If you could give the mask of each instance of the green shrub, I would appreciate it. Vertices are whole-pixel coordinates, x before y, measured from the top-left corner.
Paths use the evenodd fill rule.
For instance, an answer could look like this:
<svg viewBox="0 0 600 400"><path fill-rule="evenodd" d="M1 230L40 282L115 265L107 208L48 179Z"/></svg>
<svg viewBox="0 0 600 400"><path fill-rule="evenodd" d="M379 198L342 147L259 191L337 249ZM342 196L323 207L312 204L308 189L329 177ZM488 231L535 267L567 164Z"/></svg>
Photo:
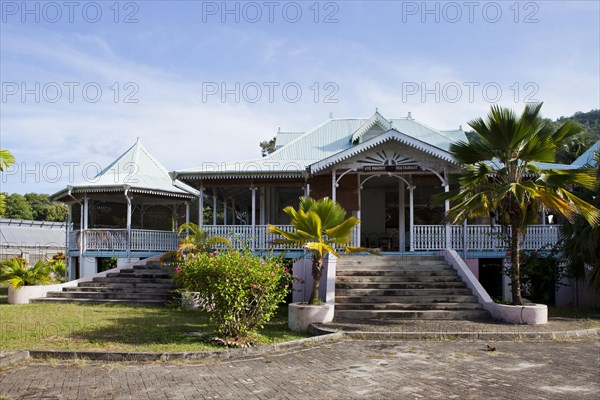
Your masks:
<svg viewBox="0 0 600 400"><path fill-rule="evenodd" d="M199 293L201 303L207 305L211 320L218 326L219 334L230 344L244 344L257 328L262 328L264 323L268 322L275 313L280 303L284 301L293 280L281 259L272 257L262 258L254 256L248 251L231 251L222 253L216 251L212 253L200 253L189 255L177 264L175 271L175 278L181 288L188 291Z"/></svg>

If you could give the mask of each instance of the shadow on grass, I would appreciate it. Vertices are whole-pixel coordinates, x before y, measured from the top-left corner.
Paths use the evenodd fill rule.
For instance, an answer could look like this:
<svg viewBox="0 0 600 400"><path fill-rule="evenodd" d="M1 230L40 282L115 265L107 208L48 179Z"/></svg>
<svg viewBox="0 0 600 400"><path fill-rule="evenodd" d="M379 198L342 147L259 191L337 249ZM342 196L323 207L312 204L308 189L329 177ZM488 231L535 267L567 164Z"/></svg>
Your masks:
<svg viewBox="0 0 600 400"><path fill-rule="evenodd" d="M123 307L123 316L118 315L118 305L106 306L114 309L110 317L84 326L75 326L67 337L79 341L83 341L109 349L141 348L145 351L183 351L221 348L213 344L213 339L218 336L216 326L210 323L208 313L201 311L187 311L170 308ZM293 339L292 334L287 328L287 308L282 306L276 316L259 331L258 340L259 344L266 344Z"/></svg>
<svg viewBox="0 0 600 400"><path fill-rule="evenodd" d="M8 304L8 284L4 282L0 283L0 304Z"/></svg>

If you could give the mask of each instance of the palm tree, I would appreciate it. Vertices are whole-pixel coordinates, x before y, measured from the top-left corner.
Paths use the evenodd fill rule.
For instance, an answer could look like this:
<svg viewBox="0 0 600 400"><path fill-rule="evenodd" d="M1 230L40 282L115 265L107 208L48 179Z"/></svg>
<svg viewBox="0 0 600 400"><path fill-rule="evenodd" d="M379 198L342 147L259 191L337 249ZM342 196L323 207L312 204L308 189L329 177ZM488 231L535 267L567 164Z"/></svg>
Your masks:
<svg viewBox="0 0 600 400"><path fill-rule="evenodd" d="M190 222L180 225L178 231L178 235L182 235L182 233L186 232L185 236L179 239L179 245L177 251L165 253L161 258L162 260L171 259L174 255L177 260L182 260L186 254L193 254L209 252L218 244L223 244L228 247L231 247L231 241L224 237L209 237L207 233L198 225Z"/></svg>
<svg viewBox="0 0 600 400"><path fill-rule="evenodd" d="M15 159L13 155L11 154L9 150L5 149L0 149L0 172L2 172L13 164L15 163Z"/></svg>
<svg viewBox="0 0 600 400"><path fill-rule="evenodd" d="M590 288L600 296L600 226L594 227L590 225L581 217L577 216L574 223L563 223L560 227L562 259L566 261L567 270L571 276L582 281L586 279L585 264L592 267L589 279ZM580 196L600 208L600 150L595 155L595 160L597 164L596 171L597 186L595 191L583 190Z"/></svg>
<svg viewBox="0 0 600 400"><path fill-rule="evenodd" d="M292 232L286 232L273 225L268 225L268 233L281 235L284 239L278 239L273 243L288 244L301 244L312 256L312 266L313 288L308 303L315 306L319 301L319 292L320 282L323 270L323 257L328 253L339 256L335 248L336 245L342 245L346 252L366 251L366 249L349 246L352 229L361 222L355 217L346 218L346 212L338 203L326 197L319 200L301 196L298 210L291 206L286 207L283 211L291 217L291 224L296 230Z"/></svg>
<svg viewBox="0 0 600 400"><path fill-rule="evenodd" d="M496 215L501 225L510 228L509 244L511 263L512 304L522 304L520 277L520 236L524 234L528 225L532 224L543 207L561 214L571 222L578 213L592 226L596 226L600 219L600 211L568 190L575 185L590 188L595 186L594 170L587 168L560 171L544 168L537 163L554 162L557 148L582 130L579 126L570 121L554 130L539 115L542 104L527 104L521 116L517 117L512 110L498 106L492 106L486 120L479 118L468 123L474 130L474 137L468 142L460 141L450 146L450 151L458 162L465 165L465 172L459 179L460 189L436 197L440 199L451 199L453 206L446 217L453 223L461 222L468 217Z"/></svg>
<svg viewBox="0 0 600 400"><path fill-rule="evenodd" d="M47 262L40 260L35 265L31 266L28 265L26 260L16 257L3 262L0 267L0 281L7 281L14 289L18 289L24 286L39 285L51 283L51 271Z"/></svg>

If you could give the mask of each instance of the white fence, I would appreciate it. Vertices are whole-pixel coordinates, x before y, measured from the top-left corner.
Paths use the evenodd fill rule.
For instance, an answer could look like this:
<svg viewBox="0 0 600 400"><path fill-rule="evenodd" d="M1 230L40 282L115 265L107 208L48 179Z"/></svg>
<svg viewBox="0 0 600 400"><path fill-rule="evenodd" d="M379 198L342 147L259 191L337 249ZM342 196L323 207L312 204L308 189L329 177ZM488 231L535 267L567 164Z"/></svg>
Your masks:
<svg viewBox="0 0 600 400"><path fill-rule="evenodd" d="M499 225L493 228L488 225L467 225L466 232L463 225L414 225L413 250L418 251L446 250L446 237L450 238L450 248L457 250L465 250L465 242L467 250L482 251L501 251L507 248L507 242L511 230L504 231ZM68 250L78 250L83 245L83 251L128 251L128 241L132 251L155 252L171 251L176 249L178 240L175 232L167 231L132 229L130 241L128 239L127 229L90 229L82 231L74 231L69 234ZM228 238L236 249L248 248L255 250L301 250L301 246L273 243L281 236L267 233L267 225L250 226L246 225L205 225L203 228L210 237L220 236ZM523 250L536 250L556 244L558 240L558 225L534 225L528 227L525 237L521 242ZM352 233L351 246L360 246L360 232L357 227ZM281 229L288 232L294 229L289 225L277 225Z"/></svg>
<svg viewBox="0 0 600 400"><path fill-rule="evenodd" d="M467 225L466 232L463 225L454 225L449 227L450 247L456 250L465 250L465 241L467 250L484 251L500 251L507 248L510 235L510 229L504 230L501 226L492 227L488 225ZM414 225L414 251L446 250L446 225ZM525 238L521 237L521 247L525 250L536 250L555 245L558 241L559 234L557 225L532 225L526 229Z"/></svg>

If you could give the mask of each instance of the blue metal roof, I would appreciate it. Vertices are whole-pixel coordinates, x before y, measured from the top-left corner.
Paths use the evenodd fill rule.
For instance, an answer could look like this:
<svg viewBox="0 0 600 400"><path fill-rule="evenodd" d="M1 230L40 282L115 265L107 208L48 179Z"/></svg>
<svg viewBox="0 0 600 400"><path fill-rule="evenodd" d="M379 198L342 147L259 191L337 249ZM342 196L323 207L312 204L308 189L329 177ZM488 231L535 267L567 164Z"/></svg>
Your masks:
<svg viewBox="0 0 600 400"><path fill-rule="evenodd" d="M600 151L600 140L594 144L571 164L578 167L582 167L586 165L595 166L597 165L597 162L593 159L596 152Z"/></svg>

